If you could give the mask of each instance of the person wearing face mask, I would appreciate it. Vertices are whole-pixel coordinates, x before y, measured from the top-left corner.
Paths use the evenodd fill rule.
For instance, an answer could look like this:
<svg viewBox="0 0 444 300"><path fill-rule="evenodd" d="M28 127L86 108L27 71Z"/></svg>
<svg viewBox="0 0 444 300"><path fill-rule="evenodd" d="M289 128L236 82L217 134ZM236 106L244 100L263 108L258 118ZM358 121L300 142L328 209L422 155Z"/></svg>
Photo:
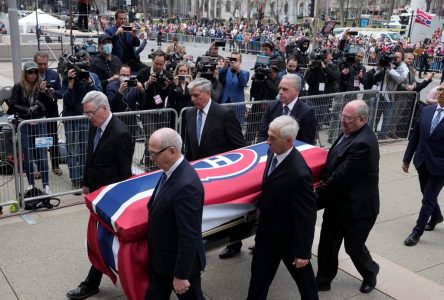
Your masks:
<svg viewBox="0 0 444 300"><path fill-rule="evenodd" d="M110 106L111 112L116 113L114 112L136 111L140 107L145 105L145 93L143 85L135 78L131 76L131 68L127 65L123 64L120 69L118 74L119 80L115 80L109 83L106 89L106 93ZM134 149L137 125L137 120L135 115L127 115L118 117L129 127L133 139L132 144Z"/></svg>
<svg viewBox="0 0 444 300"><path fill-rule="evenodd" d="M110 82L119 80L119 76L117 75L122 64L121 60L117 56L112 54L113 46L112 41L112 37L106 34L101 34L98 39L99 47L99 55L96 55L91 62L90 71L96 73L100 79L103 91L106 91L107 86Z"/></svg>

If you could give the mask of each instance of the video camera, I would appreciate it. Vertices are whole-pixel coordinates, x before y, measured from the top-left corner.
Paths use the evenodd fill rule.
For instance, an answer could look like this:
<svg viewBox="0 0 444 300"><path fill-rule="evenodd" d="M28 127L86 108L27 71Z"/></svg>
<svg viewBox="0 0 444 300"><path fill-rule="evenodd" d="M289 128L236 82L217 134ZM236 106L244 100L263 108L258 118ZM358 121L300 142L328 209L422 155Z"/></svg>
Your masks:
<svg viewBox="0 0 444 300"><path fill-rule="evenodd" d="M261 81L265 80L267 76L271 73L272 69L269 67L270 63L270 57L263 55L258 55L256 58L255 67L251 69L255 71L254 76L254 80L257 81Z"/></svg>
<svg viewBox="0 0 444 300"><path fill-rule="evenodd" d="M200 73L201 77L209 80L213 78L213 73L216 68L218 63L218 59L217 57L209 56L201 56L199 60L197 61L196 66L196 71Z"/></svg>
<svg viewBox="0 0 444 300"><path fill-rule="evenodd" d="M390 51L386 52L382 52L379 59L378 65L383 68L388 68L394 59L394 53Z"/></svg>
<svg viewBox="0 0 444 300"><path fill-rule="evenodd" d="M72 69L76 71L78 80L79 79L87 79L89 76L89 72L85 71L82 71L82 69L87 69L88 67L88 63L83 61L78 55L67 54L63 54L59 59L58 65L57 69L59 74L61 74L62 80L66 80L68 76L68 71Z"/></svg>
<svg viewBox="0 0 444 300"><path fill-rule="evenodd" d="M356 45L351 44L344 50L341 56L342 56L342 58L340 66L340 70L344 69L345 68L350 68L350 67L356 60L356 56L358 53L360 49L360 47Z"/></svg>
<svg viewBox="0 0 444 300"><path fill-rule="evenodd" d="M321 65L321 61L322 61L327 58L328 53L329 53L327 49L318 48L316 49L310 53L309 58L312 62L309 66L309 67L313 68L322 66Z"/></svg>

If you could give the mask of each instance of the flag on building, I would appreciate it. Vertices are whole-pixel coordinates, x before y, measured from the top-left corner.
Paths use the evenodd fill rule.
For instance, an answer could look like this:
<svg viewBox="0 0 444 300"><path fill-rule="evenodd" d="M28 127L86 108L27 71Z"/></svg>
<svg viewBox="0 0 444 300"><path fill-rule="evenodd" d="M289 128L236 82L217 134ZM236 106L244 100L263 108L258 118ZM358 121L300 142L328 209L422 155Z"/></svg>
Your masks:
<svg viewBox="0 0 444 300"><path fill-rule="evenodd" d="M418 23L424 25L428 27L431 27L432 19L432 15L428 14L424 11L418 8L415 20L415 23Z"/></svg>

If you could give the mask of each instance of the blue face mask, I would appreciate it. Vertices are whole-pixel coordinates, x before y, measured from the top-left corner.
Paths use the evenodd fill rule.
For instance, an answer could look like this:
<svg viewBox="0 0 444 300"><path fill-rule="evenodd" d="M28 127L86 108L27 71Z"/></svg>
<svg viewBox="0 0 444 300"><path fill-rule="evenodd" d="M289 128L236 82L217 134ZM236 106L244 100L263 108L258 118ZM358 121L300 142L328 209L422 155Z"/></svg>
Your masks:
<svg viewBox="0 0 444 300"><path fill-rule="evenodd" d="M104 54L106 54L107 55L112 53L112 44L104 44L103 46L103 50Z"/></svg>

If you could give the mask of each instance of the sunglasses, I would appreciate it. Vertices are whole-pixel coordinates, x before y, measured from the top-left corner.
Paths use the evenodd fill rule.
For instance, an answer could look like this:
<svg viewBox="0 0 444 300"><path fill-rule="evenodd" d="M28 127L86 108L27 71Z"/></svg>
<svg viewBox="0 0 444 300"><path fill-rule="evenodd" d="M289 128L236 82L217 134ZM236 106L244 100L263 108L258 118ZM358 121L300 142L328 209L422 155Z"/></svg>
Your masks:
<svg viewBox="0 0 444 300"><path fill-rule="evenodd" d="M37 75L39 74L39 71L37 70L27 70L26 73L30 75L32 74Z"/></svg>

